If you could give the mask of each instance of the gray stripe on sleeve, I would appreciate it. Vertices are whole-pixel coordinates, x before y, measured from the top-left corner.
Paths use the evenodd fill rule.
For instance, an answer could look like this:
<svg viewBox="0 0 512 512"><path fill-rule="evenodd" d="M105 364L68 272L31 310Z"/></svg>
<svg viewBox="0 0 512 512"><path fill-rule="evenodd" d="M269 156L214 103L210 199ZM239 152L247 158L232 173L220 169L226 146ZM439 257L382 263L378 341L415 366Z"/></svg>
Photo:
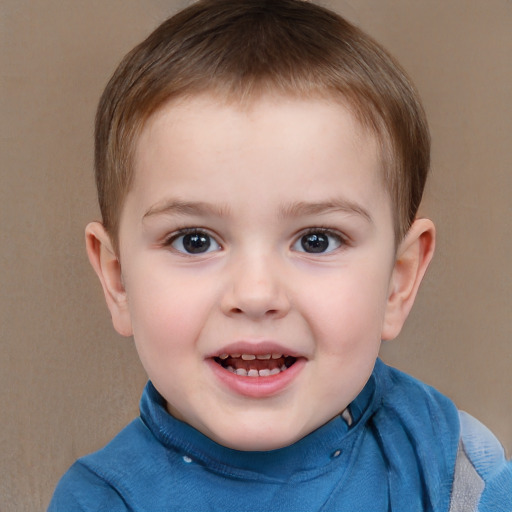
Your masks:
<svg viewBox="0 0 512 512"><path fill-rule="evenodd" d="M466 454L462 441L459 442L455 468L454 477L449 512L478 512L478 504L485 485L483 480L477 472Z"/></svg>

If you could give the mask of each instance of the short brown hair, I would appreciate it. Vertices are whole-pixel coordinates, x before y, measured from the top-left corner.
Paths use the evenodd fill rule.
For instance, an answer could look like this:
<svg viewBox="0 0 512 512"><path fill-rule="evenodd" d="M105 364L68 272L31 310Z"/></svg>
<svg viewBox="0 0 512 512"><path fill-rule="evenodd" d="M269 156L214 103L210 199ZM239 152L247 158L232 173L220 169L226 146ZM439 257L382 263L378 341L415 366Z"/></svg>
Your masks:
<svg viewBox="0 0 512 512"><path fill-rule="evenodd" d="M124 199L133 181L133 154L137 138L149 116L171 99L211 91L227 98L241 99L269 90L298 96L321 95L342 99L352 110L361 122L375 133L381 145L385 184L394 203L395 233L397 241L406 233L417 213L430 163L430 138L424 112L414 87L402 69L384 49L363 32L330 10L303 0L200 0L168 19L125 57L110 80L101 98L97 112L95 138L95 168L99 202L104 223L117 251L119 219Z"/></svg>

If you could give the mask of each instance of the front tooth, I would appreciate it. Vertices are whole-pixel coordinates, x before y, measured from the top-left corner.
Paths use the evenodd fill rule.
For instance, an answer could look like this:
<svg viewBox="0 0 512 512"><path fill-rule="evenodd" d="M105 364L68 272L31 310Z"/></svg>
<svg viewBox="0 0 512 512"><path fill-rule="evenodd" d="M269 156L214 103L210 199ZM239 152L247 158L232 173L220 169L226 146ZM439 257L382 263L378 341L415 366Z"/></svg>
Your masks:
<svg viewBox="0 0 512 512"><path fill-rule="evenodd" d="M288 369L286 366L287 365L282 365L281 369L279 370L284 371Z"/></svg>
<svg viewBox="0 0 512 512"><path fill-rule="evenodd" d="M282 356L282 354L274 353L272 353L272 359L280 359Z"/></svg>
<svg viewBox="0 0 512 512"><path fill-rule="evenodd" d="M242 376L247 376L247 371L243 368L237 368L235 372L237 375Z"/></svg>
<svg viewBox="0 0 512 512"><path fill-rule="evenodd" d="M227 366L226 369L231 372L234 373L235 373L235 369L231 366Z"/></svg>
<svg viewBox="0 0 512 512"><path fill-rule="evenodd" d="M250 369L247 373L247 376L250 377L258 377L259 375L259 374L258 370L254 369Z"/></svg>
<svg viewBox="0 0 512 512"><path fill-rule="evenodd" d="M270 375L276 375L280 373L282 371L278 368L272 368L274 369L270 370Z"/></svg>
<svg viewBox="0 0 512 512"><path fill-rule="evenodd" d="M242 360L252 360L256 359L256 356L252 354L242 354L241 356Z"/></svg>
<svg viewBox="0 0 512 512"><path fill-rule="evenodd" d="M271 370L267 369L263 369L259 370L259 376L263 377L272 375L271 374Z"/></svg>
<svg viewBox="0 0 512 512"><path fill-rule="evenodd" d="M259 360L269 360L271 358L271 354L265 354L263 355L256 355L256 358Z"/></svg>
<svg viewBox="0 0 512 512"><path fill-rule="evenodd" d="M231 354L231 357L234 358L240 358L241 354L239 353L234 353L236 354Z"/></svg>
<svg viewBox="0 0 512 512"><path fill-rule="evenodd" d="M220 354L219 357L220 359L224 360L228 358L229 356L228 354L222 353L224 354Z"/></svg>

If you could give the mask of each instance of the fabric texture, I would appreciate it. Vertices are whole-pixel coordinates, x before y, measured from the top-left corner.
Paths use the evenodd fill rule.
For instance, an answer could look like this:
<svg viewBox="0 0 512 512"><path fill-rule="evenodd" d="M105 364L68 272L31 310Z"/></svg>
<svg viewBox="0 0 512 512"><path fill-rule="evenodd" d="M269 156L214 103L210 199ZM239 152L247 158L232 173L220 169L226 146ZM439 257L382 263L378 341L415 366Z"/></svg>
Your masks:
<svg viewBox="0 0 512 512"><path fill-rule="evenodd" d="M451 401L432 388L378 361L368 383L349 408L352 421L350 427L341 415L291 446L267 452L241 452L218 445L188 425L172 417L166 412L164 400L149 381L141 399L141 414L103 449L78 460L60 480L48 512L109 511L157 512L162 511L345 511L350 512L387 511L408 512L423 511L448 512L460 439L459 414ZM483 453L479 451L480 428L469 430L466 452L471 466L484 468L478 474L486 486L481 494L482 512L511 510L512 494L507 494L512 484L512 469L490 440ZM486 455L490 449L494 458L491 463Z"/></svg>
<svg viewBox="0 0 512 512"><path fill-rule="evenodd" d="M454 481L452 489L450 507L449 512L477 512L482 492L485 486L484 480L479 475L466 453L462 439L459 444L454 474Z"/></svg>
<svg viewBox="0 0 512 512"><path fill-rule="evenodd" d="M463 450L465 456L473 468L473 475L469 477L469 472L464 476L469 479L464 487L461 482L457 485L457 463L456 467L454 489L451 503L456 503L455 496L460 488L467 487L465 499L479 491L477 508L468 508L453 509L470 512L474 510L481 512L512 512L512 462L506 460L504 451L502 446L492 433L480 422L465 412L460 411L460 446ZM477 483L479 478L482 483Z"/></svg>

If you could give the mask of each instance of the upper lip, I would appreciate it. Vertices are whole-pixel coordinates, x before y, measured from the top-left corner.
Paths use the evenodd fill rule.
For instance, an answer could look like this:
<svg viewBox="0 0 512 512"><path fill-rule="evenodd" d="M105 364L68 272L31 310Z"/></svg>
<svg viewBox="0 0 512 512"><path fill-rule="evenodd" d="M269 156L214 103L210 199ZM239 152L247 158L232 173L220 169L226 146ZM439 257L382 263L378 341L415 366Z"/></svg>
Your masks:
<svg viewBox="0 0 512 512"><path fill-rule="evenodd" d="M258 355L275 354L280 354L284 356L290 356L298 358L305 356L293 349L282 344L271 341L261 341L255 342L239 341L224 346L212 353L206 356L208 358L215 358L225 354L229 355L238 354Z"/></svg>

